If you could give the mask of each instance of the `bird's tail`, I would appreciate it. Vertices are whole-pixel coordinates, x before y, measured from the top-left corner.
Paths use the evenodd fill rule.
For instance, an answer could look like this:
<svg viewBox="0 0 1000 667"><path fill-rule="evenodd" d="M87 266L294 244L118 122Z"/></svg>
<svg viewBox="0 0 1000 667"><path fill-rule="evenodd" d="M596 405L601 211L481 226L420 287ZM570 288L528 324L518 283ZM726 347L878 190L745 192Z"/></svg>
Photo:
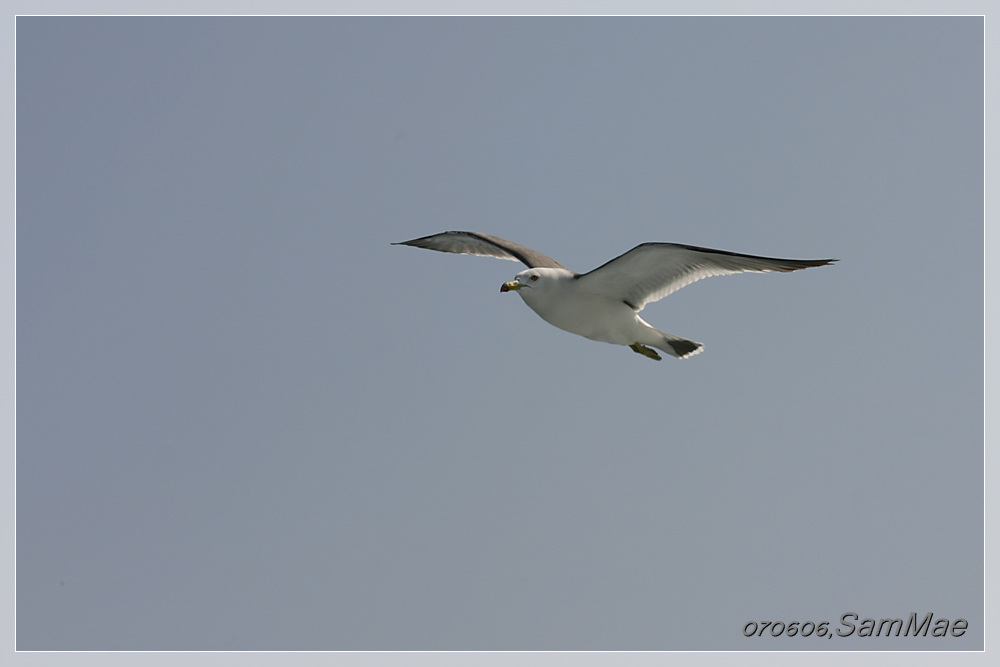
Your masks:
<svg viewBox="0 0 1000 667"><path fill-rule="evenodd" d="M695 355L699 353L703 350L703 344L657 330L653 330L662 337L661 341L646 343L649 345L665 352L670 355L680 359L684 359Z"/></svg>

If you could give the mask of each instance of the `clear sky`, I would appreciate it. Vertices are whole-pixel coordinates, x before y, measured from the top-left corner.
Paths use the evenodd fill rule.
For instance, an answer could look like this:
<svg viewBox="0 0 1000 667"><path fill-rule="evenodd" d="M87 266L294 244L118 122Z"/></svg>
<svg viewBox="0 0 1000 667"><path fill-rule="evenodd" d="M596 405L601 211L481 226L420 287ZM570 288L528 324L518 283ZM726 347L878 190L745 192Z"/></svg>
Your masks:
<svg viewBox="0 0 1000 667"><path fill-rule="evenodd" d="M17 22L17 637L19 649L186 649L977 650L983 647L983 20L979 18L674 18L20 18ZM642 312L653 326L706 344L699 357L658 361L556 330L498 287L524 267L511 262L443 254L389 244L450 229L489 232L535 248L577 271L589 270L643 241L671 241L777 257L841 259L836 265L794 273L713 278L688 287ZM748 621L828 622L832 632L851 611L862 619L924 615L969 621L965 636L944 638L744 637Z"/></svg>

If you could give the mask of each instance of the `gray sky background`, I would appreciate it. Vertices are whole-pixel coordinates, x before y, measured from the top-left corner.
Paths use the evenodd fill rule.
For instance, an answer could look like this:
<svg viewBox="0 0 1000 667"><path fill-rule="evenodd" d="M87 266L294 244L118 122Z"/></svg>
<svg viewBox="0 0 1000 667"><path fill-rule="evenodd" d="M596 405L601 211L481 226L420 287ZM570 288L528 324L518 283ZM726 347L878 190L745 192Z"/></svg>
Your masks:
<svg viewBox="0 0 1000 667"><path fill-rule="evenodd" d="M21 18L17 22L17 643L23 649L182 649L977 650L983 647L983 20L974 18L228 19ZM838 257L838 265L793 274L735 276L698 282L643 311L653 326L706 343L699 357L661 362L558 331L498 287L522 268L514 263L389 245L449 228L488 232L534 247L578 271L588 270L644 241L671 241L781 257ZM944 639L745 638L747 621L837 622L845 611L877 619L927 613L970 621L965 637Z"/></svg>

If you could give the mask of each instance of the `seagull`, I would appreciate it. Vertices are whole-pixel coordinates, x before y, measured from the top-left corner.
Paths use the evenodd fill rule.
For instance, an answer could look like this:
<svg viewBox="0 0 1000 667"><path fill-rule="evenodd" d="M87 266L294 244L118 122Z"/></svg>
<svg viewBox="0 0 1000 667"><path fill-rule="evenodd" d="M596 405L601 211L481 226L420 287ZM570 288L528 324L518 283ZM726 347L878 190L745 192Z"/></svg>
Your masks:
<svg viewBox="0 0 1000 667"><path fill-rule="evenodd" d="M654 329L637 315L646 304L660 300L687 285L707 277L748 272L788 272L831 264L837 259L803 260L769 258L681 244L656 242L644 243L586 273L575 273L544 254L496 236L466 231L449 231L393 244L410 246L444 252L492 257L521 262L528 267L500 287L500 293L517 292L528 306L547 322L559 328L595 341L627 346L635 352L655 360L662 359L652 347L682 360L702 352L703 344Z"/></svg>

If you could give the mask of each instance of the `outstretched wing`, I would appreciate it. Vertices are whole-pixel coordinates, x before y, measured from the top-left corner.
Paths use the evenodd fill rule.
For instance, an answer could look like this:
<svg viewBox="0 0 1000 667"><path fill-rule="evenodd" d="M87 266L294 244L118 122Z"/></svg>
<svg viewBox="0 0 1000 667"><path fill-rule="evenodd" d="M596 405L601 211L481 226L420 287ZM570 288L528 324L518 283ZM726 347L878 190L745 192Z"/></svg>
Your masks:
<svg viewBox="0 0 1000 667"><path fill-rule="evenodd" d="M550 257L526 247L498 237L480 233L461 231L448 231L442 233L393 244L394 245L405 245L451 253L486 256L521 262L530 268L542 267L565 268Z"/></svg>
<svg viewBox="0 0 1000 667"><path fill-rule="evenodd" d="M659 300L687 285L707 277L747 272L787 272L830 264L836 259L808 260L778 259L671 243L644 243L597 268L575 277L591 292L622 300L636 310L641 310L645 304Z"/></svg>

